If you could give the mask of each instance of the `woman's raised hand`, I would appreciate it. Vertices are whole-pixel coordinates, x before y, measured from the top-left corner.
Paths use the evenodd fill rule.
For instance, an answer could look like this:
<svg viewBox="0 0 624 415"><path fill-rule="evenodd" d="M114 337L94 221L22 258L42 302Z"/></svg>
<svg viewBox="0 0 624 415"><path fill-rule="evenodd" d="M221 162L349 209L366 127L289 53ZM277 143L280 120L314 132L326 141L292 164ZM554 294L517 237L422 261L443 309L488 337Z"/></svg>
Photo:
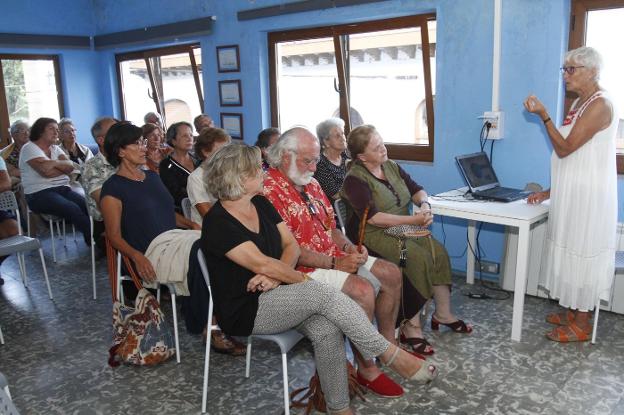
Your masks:
<svg viewBox="0 0 624 415"><path fill-rule="evenodd" d="M525 109L529 112L542 116L546 114L546 110L544 106L538 98L534 95L530 95L525 99L524 104Z"/></svg>

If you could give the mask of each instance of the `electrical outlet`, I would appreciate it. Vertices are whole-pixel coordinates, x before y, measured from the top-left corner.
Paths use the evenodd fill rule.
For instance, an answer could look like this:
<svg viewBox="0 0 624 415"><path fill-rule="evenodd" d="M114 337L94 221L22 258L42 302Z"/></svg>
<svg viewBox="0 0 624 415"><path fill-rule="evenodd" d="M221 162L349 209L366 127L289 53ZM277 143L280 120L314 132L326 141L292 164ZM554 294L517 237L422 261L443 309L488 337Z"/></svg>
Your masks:
<svg viewBox="0 0 624 415"><path fill-rule="evenodd" d="M501 111L486 111L483 115L483 122L489 122L491 125L487 137L489 139L499 139L503 138L504 124L504 113Z"/></svg>
<svg viewBox="0 0 624 415"><path fill-rule="evenodd" d="M487 273L490 274L498 274L499 272L499 263L491 262L492 261L481 260L480 263L480 268L481 272Z"/></svg>

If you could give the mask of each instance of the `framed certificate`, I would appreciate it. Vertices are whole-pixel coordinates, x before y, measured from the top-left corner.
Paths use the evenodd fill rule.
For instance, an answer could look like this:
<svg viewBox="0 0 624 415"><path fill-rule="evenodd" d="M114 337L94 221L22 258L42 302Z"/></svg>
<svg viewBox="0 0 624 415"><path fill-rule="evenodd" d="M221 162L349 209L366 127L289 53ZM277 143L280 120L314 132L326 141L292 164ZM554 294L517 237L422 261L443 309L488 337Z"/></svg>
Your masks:
<svg viewBox="0 0 624 415"><path fill-rule="evenodd" d="M221 127L234 139L243 139L243 115L240 113L220 113Z"/></svg>
<svg viewBox="0 0 624 415"><path fill-rule="evenodd" d="M220 106L242 106L241 85L241 80L225 80L217 82L219 86L219 90Z"/></svg>
<svg viewBox="0 0 624 415"><path fill-rule="evenodd" d="M217 58L218 72L222 73L225 72L240 72L240 64L239 49L238 45L229 45L227 46L216 46L217 54Z"/></svg>

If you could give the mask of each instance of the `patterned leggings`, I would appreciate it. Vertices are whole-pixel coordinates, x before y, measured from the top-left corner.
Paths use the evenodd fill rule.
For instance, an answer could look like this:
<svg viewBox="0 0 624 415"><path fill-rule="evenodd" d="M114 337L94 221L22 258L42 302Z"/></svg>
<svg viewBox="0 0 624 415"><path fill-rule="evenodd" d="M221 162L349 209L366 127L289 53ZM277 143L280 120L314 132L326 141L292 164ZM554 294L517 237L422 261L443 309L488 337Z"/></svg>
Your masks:
<svg viewBox="0 0 624 415"><path fill-rule="evenodd" d="M359 305L337 289L316 281L308 282L281 286L260 295L258 309L254 324L253 334L274 334L294 328L310 339L314 347L315 361L322 389L325 395L328 408L333 411L346 410L350 406L346 365L346 356L343 335L346 335L367 360L382 354L391 345L373 326Z"/></svg>

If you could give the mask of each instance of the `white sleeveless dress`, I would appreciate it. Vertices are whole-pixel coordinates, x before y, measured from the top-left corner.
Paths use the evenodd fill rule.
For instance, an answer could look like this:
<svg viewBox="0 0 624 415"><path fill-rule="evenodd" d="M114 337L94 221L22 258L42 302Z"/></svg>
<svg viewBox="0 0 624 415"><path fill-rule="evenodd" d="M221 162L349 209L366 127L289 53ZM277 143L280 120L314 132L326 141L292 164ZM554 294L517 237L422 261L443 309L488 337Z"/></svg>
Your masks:
<svg viewBox="0 0 624 415"><path fill-rule="evenodd" d="M541 285L548 290L551 297L559 299L560 305L581 311L591 311L599 298L608 299L614 275L614 262L616 243L617 205L617 185L615 137L619 120L613 104L612 121L608 127L596 133L589 141L565 158L561 158L553 151L551 159L551 192L548 228L541 264ZM573 104L571 109L559 131L565 139L589 104L599 97L609 100L602 91L598 91L577 110L578 98Z"/></svg>

